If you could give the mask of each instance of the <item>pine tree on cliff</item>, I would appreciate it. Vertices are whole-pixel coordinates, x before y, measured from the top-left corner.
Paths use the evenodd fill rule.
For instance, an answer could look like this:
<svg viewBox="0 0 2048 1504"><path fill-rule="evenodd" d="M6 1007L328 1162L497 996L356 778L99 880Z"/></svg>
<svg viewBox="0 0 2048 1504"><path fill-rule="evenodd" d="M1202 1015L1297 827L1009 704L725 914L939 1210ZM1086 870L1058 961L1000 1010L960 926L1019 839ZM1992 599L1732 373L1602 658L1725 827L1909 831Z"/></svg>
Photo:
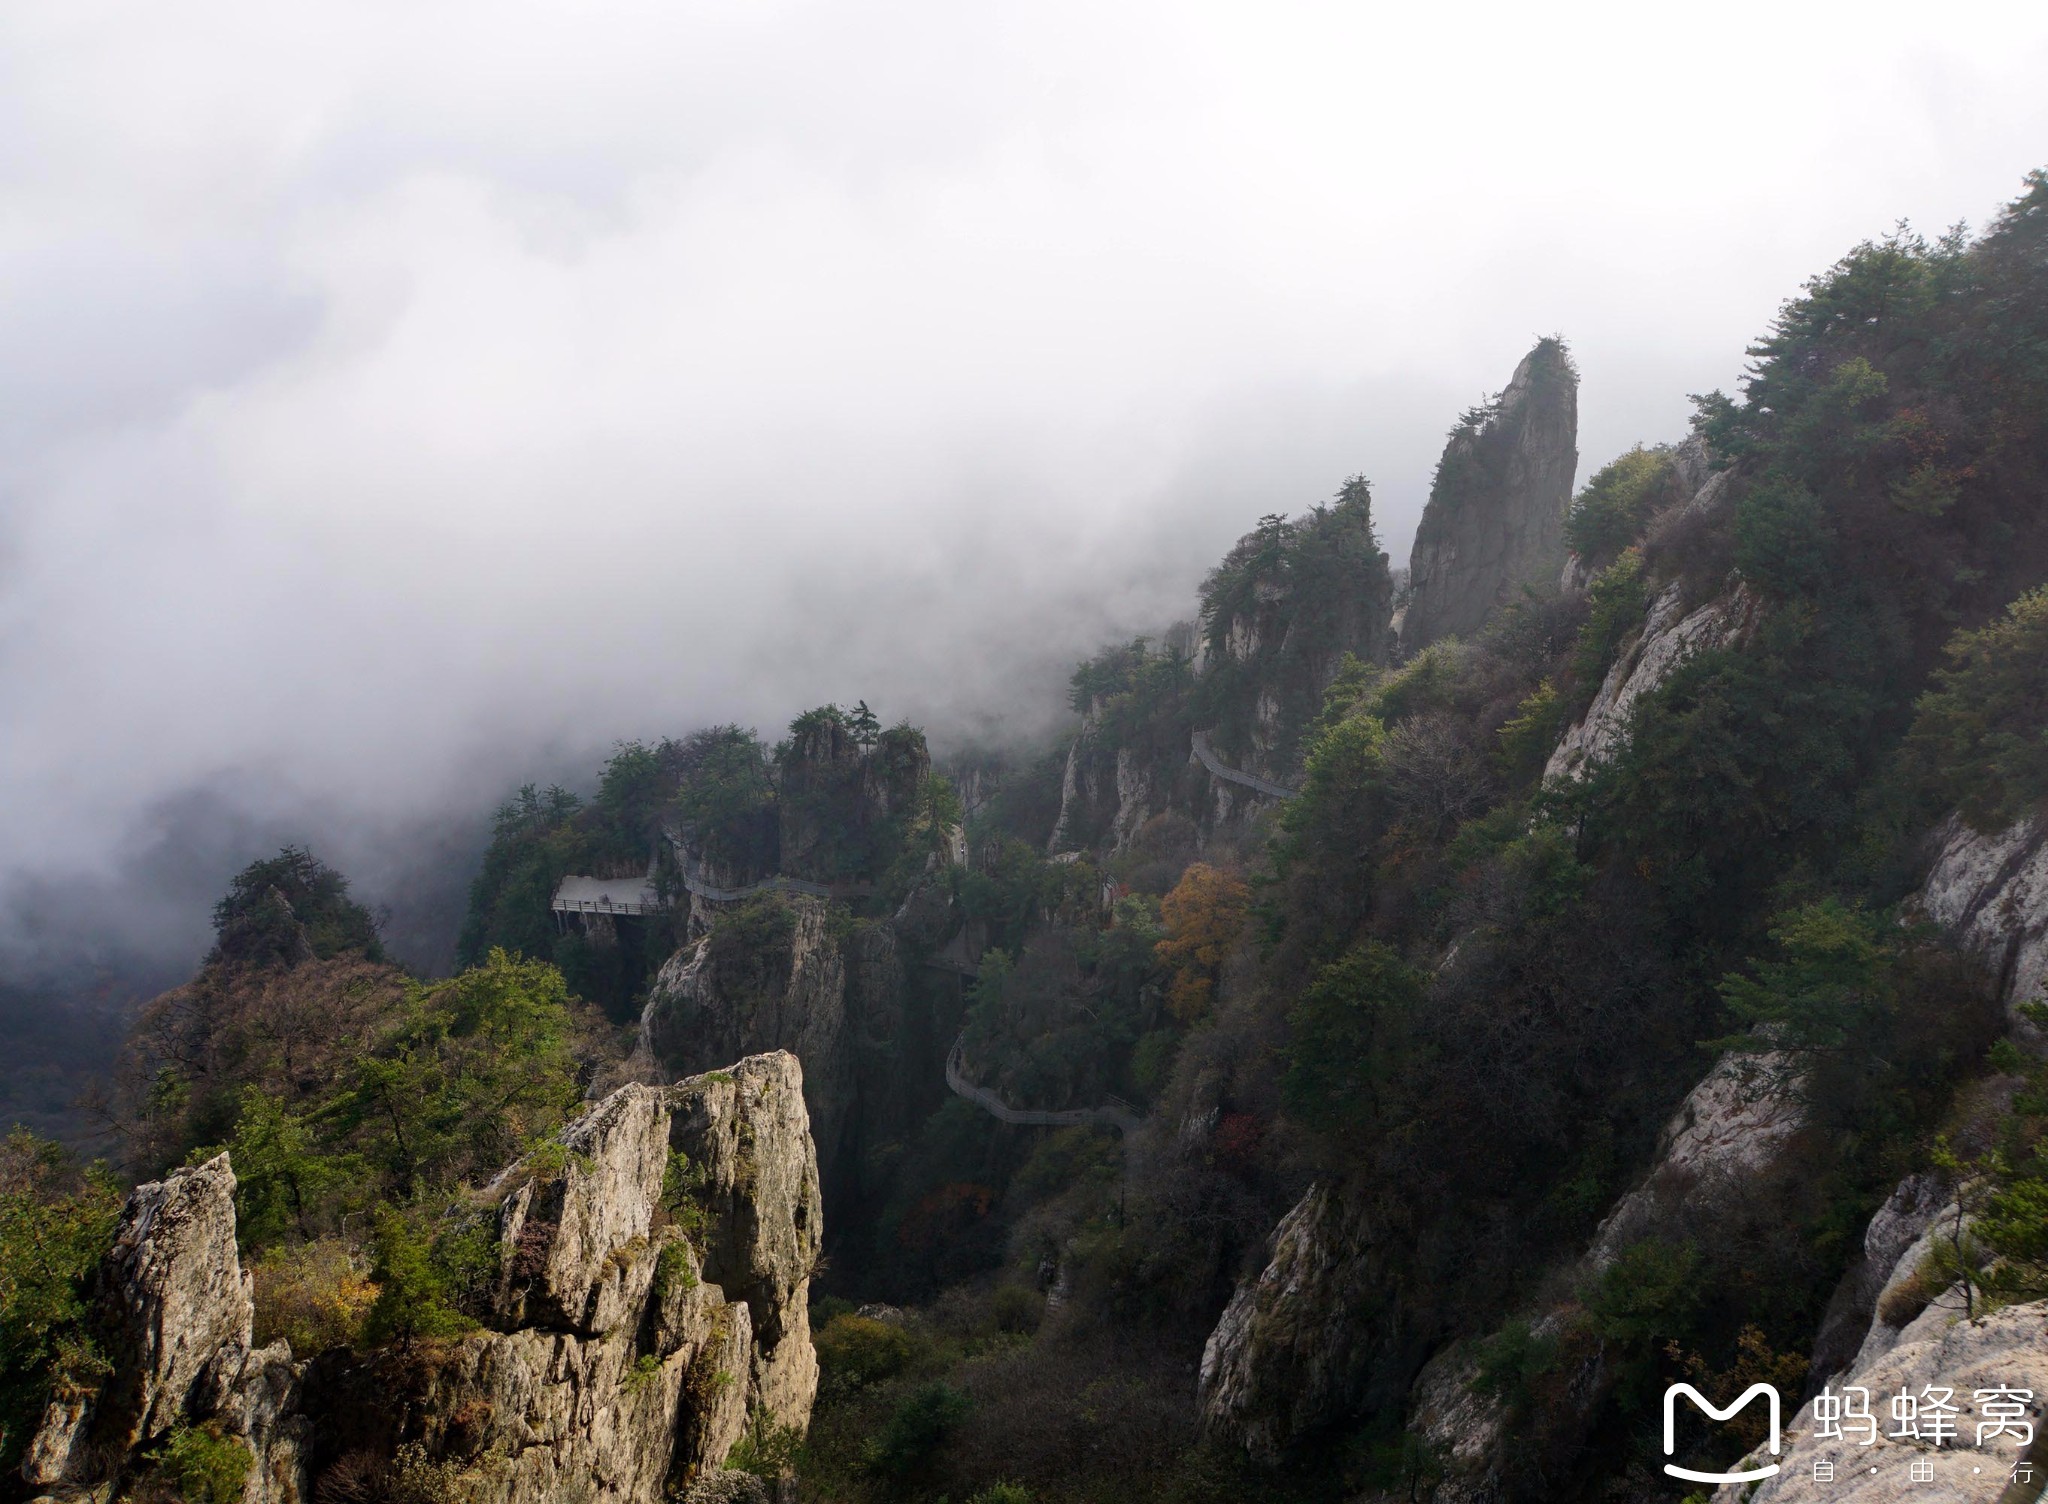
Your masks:
<svg viewBox="0 0 2048 1504"><path fill-rule="evenodd" d="M1501 397L1467 412L1451 435L1439 463L1411 556L1411 600L1401 630L1401 650L1408 656L1444 637L1469 635L1483 625L1495 607L1528 586L1554 585L1565 559L1563 530L1576 472L1577 371L1561 338L1542 338L1517 367Z"/></svg>

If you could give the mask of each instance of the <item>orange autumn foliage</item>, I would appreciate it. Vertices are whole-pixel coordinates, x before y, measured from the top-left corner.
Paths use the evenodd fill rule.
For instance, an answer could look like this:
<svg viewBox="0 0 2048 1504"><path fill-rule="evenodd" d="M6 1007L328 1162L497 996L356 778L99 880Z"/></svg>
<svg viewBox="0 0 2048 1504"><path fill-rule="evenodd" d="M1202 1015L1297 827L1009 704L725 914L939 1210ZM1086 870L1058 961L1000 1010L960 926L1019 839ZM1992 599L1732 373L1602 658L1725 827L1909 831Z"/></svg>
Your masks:
<svg viewBox="0 0 2048 1504"><path fill-rule="evenodd" d="M1161 901L1160 914L1168 936L1154 947L1157 958L1172 974L1167 1001L1170 1012L1185 1024L1201 1016L1210 1009L1221 970L1237 940L1250 902L1248 885L1230 871L1195 862Z"/></svg>

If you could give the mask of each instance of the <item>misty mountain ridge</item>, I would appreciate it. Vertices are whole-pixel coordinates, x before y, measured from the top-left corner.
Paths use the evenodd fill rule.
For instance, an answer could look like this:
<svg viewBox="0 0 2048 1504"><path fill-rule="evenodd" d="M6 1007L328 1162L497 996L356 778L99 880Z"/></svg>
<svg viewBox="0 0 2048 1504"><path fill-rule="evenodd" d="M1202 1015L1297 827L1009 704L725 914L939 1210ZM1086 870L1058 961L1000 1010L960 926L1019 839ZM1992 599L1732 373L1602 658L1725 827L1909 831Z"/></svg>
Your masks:
<svg viewBox="0 0 2048 1504"><path fill-rule="evenodd" d="M616 746L588 793L527 783L499 804L473 867L446 977L393 961L393 935L319 852L262 850L227 883L199 971L140 1009L95 1100L113 1170L17 1134L0 1169L0 1457L22 1498L356 1500L1281 1501L1670 1499L1654 1398L1681 1378L1721 1398L1768 1381L1795 1407L1824 1384L2010 1384L2048 1395L2048 389L2048 174L2037 173L1982 235L1865 242L1783 305L1738 396L1705 394L1683 443L1627 450L1578 483L1578 370L1554 336L1451 428L1404 576L1381 546L1368 482L1335 476L1329 501L1258 521L1204 578L1192 620L1102 650L1072 671L1069 728L1051 743L950 751L859 701L804 710L775 741L737 724ZM1758 1502L1810 1495L1826 1439L1798 1423ZM1944 1483L2021 1457L2011 1432L1935 1455ZM1704 1465L1728 1439L1688 1422L1676 1455Z"/></svg>

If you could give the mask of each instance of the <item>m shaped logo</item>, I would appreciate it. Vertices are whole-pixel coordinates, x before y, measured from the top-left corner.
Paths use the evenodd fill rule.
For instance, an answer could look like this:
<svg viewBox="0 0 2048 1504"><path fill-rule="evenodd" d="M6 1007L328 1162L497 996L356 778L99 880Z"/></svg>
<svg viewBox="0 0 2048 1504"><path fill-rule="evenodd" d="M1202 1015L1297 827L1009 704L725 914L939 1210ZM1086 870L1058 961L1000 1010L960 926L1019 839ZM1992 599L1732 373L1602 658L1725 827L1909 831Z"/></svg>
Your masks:
<svg viewBox="0 0 2048 1504"><path fill-rule="evenodd" d="M1779 1394L1771 1384L1760 1382L1753 1385L1725 1408L1718 1408L1689 1383L1675 1383L1666 1390L1663 1403L1663 1449L1667 1458L1676 1452L1676 1402L1681 1395L1689 1399L1713 1421L1727 1421L1760 1395L1766 1399L1769 1419L1768 1450L1775 1458L1781 1451L1781 1404ZM1705 1472L1686 1468L1667 1462L1663 1468L1667 1474L1683 1480L1710 1483L1744 1482L1764 1479L1781 1471L1777 1461L1749 1471L1723 1472Z"/></svg>

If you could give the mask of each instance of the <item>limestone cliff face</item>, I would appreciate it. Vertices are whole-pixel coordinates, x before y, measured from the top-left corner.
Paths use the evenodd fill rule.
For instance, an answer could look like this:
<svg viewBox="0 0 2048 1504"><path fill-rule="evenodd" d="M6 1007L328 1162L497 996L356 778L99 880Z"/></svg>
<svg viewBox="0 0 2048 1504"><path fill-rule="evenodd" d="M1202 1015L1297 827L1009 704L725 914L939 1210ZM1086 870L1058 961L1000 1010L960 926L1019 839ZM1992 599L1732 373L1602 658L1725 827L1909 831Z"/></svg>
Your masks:
<svg viewBox="0 0 2048 1504"><path fill-rule="evenodd" d="M1717 1190L1739 1192L1742 1186L1762 1181L1778 1164L1791 1139L1807 1122L1804 1101L1792 1063L1782 1053L1725 1054L1688 1096L1663 1131L1655 1161L1646 1176L1617 1202L1598 1230L1583 1262L1591 1273L1605 1267L1632 1243L1662 1231L1685 1204Z"/></svg>
<svg viewBox="0 0 2048 1504"><path fill-rule="evenodd" d="M761 904L745 937L724 938L717 932L681 947L658 973L643 1011L641 1037L658 1062L671 1072L700 1071L738 1056L774 1049L791 1051L802 1061L813 1136L828 1177L835 1167L855 1101L855 1066L848 1015L847 969L839 942L829 932L830 902L805 895L786 895Z"/></svg>
<svg viewBox="0 0 2048 1504"><path fill-rule="evenodd" d="M1206 1344L1200 1368L1198 1400L1205 1429L1268 1461L1278 1457L1304 1436L1348 1415L1358 1402L1364 1366L1369 1357L1376 1295L1371 1234L1361 1213L1336 1186L1318 1182L1275 1228L1268 1263L1260 1274L1241 1283Z"/></svg>
<svg viewBox="0 0 2048 1504"><path fill-rule="evenodd" d="M1995 971L2007 1009L2041 999L2048 976L2048 821L2028 818L1990 836L1975 831L1955 817L1936 832L1936 859L1918 897L1923 910L1961 945L1979 955ZM2016 1017L2015 1027L2030 1031L2035 1026Z"/></svg>
<svg viewBox="0 0 2048 1504"><path fill-rule="evenodd" d="M1409 656L1443 637L1468 635L1481 627L1495 607L1526 585L1553 586L1566 559L1562 529L1576 472L1576 373L1561 342L1546 338L1522 360L1496 406L1482 410L1454 431L1443 454L1414 544L1410 568L1411 596L1401 628L1401 651Z"/></svg>
<svg viewBox="0 0 2048 1504"><path fill-rule="evenodd" d="M1139 745L1118 745L1090 715L1068 748L1059 814L1047 849L1053 854L1091 850L1117 856L1131 849L1148 823L1162 814L1185 817L1202 846L1223 832L1240 832L1249 816L1272 807L1274 800L1210 773L1195 751L1192 737L1183 727ZM1282 762L1255 753L1245 761L1281 779ZM1267 717L1258 723L1270 732L1274 723Z"/></svg>
<svg viewBox="0 0 2048 1504"><path fill-rule="evenodd" d="M1339 1186L1319 1184L1280 1223L1264 1270L1240 1285L1204 1348L1199 1395L1205 1427L1263 1458L1280 1456L1317 1429L1348 1418L1360 1405L1366 1370L1393 1333L1396 1305L1379 1278L1368 1219ZM1797 1082L1781 1055L1725 1056L1685 1100L1664 1130L1652 1168L1616 1205L1560 1288L1575 1289L1642 1237L1672 1230L1681 1218L1704 1206L1736 1204L1767 1180L1805 1120ZM1453 1344L1422 1369L1408 1398L1411 1428L1449 1467L1437 1496L1447 1504L1498 1497L1510 1419L1501 1404L1471 1392L1476 1363L1469 1347ZM1563 1360L1577 1366L1564 1406L1524 1418L1514 1442L1526 1454L1539 1447L1567 1455L1581 1442L1612 1382L1595 1343L1581 1353L1567 1340ZM1528 1314L1532 1328L1543 1336L1566 1336L1576 1308L1568 1299Z"/></svg>
<svg viewBox="0 0 2048 1504"><path fill-rule="evenodd" d="M831 902L806 895L780 895L720 918L731 925L684 945L659 971L642 1013L642 1049L666 1073L698 1072L736 1056L772 1050L789 1050L803 1063L803 1089L827 1193L836 1206L858 1194L861 1146L901 1132L923 1098L904 1079L905 1061L930 1057L925 1077L937 1080L944 1046L929 1039L926 1021L913 1017L902 950L894 923L834 924ZM959 922L942 901L915 938L940 944Z"/></svg>
<svg viewBox="0 0 2048 1504"><path fill-rule="evenodd" d="M1762 603L1739 583L1693 610L1686 610L1682 583L1673 581L1652 598L1641 627L1628 637L1585 716L1566 733L1546 764L1545 779L1576 776L1611 758L1622 744L1634 707L1695 653L1737 643L1755 623Z"/></svg>
<svg viewBox="0 0 2048 1504"><path fill-rule="evenodd" d="M819 1254L822 1210L797 1061L774 1053L665 1089L626 1085L562 1133L568 1155L556 1173L515 1164L491 1186L500 1275L487 1330L405 1352L336 1350L297 1362L285 1344L251 1352L249 1280L234 1253L233 1174L225 1156L134 1192L101 1275L97 1337L116 1368L94 1393L53 1405L30 1450L27 1479L60 1499L104 1498L139 1466L138 1451L175 1424L210 1422L254 1453L244 1504L305 1504L328 1478L374 1480L404 1446L459 1474L466 1498L502 1504L578 1501L650 1504L719 1470L755 1410L795 1428L807 1425L817 1379L807 1316L808 1279ZM671 1147L700 1168L701 1226L688 1237L659 1204Z"/></svg>
<svg viewBox="0 0 2048 1504"><path fill-rule="evenodd" d="M1859 1253L1837 1285L1813 1344L1812 1376L1890 1393L1903 1381L1943 1383L1993 1370L2038 1374L2048 1367L2048 1325L2035 1316L2008 1324L2005 1312L1969 1334L1957 1329L1961 1298L1946 1296L1923 1312L1888 1298L1914 1278L1956 1208L1933 1176L1914 1175L1901 1182L1866 1227ZM1691 1201L1770 1184L1806 1119L1797 1082L1783 1056L1725 1056L1693 1092L1666 1129L1655 1166L1611 1211L1567 1285L1596 1272L1635 1240L1671 1229ZM2048 835L2032 820L1987 837L1952 819L1935 834L1936 860L1916 900L1928 917L1998 970L2008 1006L2038 996L2048 961ZM1495 1497L1509 1446L1524 1456L1540 1446L1568 1449L1581 1441L1609 1380L1589 1355L1567 1387L1571 1404L1519 1419L1512 1432L1503 1407L1470 1391L1475 1367L1469 1348L1457 1346L1440 1353L1422 1373L1411 1400L1411 1429L1449 1462L1440 1504L1463 1504ZM1860 1462L1807 1440L1787 1452L1784 1474L1760 1488L1756 1498L1895 1497L1905 1482L1905 1455L1871 1453ZM1977 1484L2011 1461L2002 1455L1967 1458L1986 1473L1937 1469L1937 1481ZM1530 1316L1538 1335L1558 1336L1570 1314L1568 1304ZM1835 1462L1840 1483L1816 1487L1811 1468L1815 1459ZM1882 1490L1867 1491L1874 1463Z"/></svg>
<svg viewBox="0 0 2048 1504"><path fill-rule="evenodd" d="M732 1070L698 1077L670 1091L674 1141L707 1176L700 1197L714 1218L703 1259L704 1276L747 1307L752 1321L751 1376L746 1392L780 1424L805 1426L816 1394L818 1367L808 1320L808 1281L821 1253L824 1218L817 1162L811 1148L800 1063L785 1051L744 1060ZM799 1142L807 1152L789 1153L786 1147Z"/></svg>
<svg viewBox="0 0 2048 1504"><path fill-rule="evenodd" d="M1797 1080L1784 1056L1769 1054L1724 1056L1692 1092L1664 1128L1652 1167L1613 1207L1584 1253L1552 1285L1567 1292L1583 1288L1636 1241L1681 1231L1688 1216L1707 1218L1775 1193L1772 1177L1806 1118ZM1579 1454L1615 1381L1602 1346L1578 1329L1576 1300L1569 1294L1525 1314L1533 1334L1557 1342L1561 1379L1528 1413L1514 1417L1500 1400L1474 1391L1477 1357L1470 1343L1456 1343L1440 1351L1420 1372L1410 1398L1410 1431L1446 1463L1438 1504L1483 1504L1513 1491L1502 1482L1513 1471L1541 1471Z"/></svg>
<svg viewBox="0 0 2048 1504"><path fill-rule="evenodd" d="M1977 1427L1986 1420L1976 1394L1997 1386L2031 1390L2038 1399L2025 1418L2040 1430L2039 1395L2048 1394L2048 1302L2014 1305L1972 1318L1960 1289L1951 1289L1924 1305L1906 1298L1939 1238L1951 1234L1959 1210L1933 1176L1915 1175L1902 1182L1866 1228L1861 1255L1846 1273L1825 1316L1812 1359L1815 1378L1868 1389L1880 1418L1874 1445L1818 1435L1810 1405L1787 1415L1780 1472L1749 1491L1723 1485L1716 1499L1761 1504L1863 1504L1910 1494L1931 1499L1979 1499L1997 1496L2024 1455L2018 1435L1995 1428L1981 1438ZM1987 836L1952 818L1934 834L1935 860L1916 901L1926 915L1995 970L2008 1008L2039 997L2048 964L2048 830L2032 818ZM1893 1438L1884 1399L1902 1389L1917 1395L1928 1386L1951 1390L1960 1411L1956 1441L1939 1448ZM1921 1480L1908 1476L1915 1461L1929 1470ZM2037 1487L2043 1451L2032 1449ZM2034 1026L2015 1016L2014 1029L2025 1033Z"/></svg>
<svg viewBox="0 0 2048 1504"><path fill-rule="evenodd" d="M1155 815L1191 802L1195 792L1187 770L1192 761L1191 742L1178 732L1161 745L1118 745L1105 734L1098 718L1090 714L1070 747L1063 777L1061 807L1048 848L1053 852L1099 849L1117 854L1129 848L1144 823Z"/></svg>

